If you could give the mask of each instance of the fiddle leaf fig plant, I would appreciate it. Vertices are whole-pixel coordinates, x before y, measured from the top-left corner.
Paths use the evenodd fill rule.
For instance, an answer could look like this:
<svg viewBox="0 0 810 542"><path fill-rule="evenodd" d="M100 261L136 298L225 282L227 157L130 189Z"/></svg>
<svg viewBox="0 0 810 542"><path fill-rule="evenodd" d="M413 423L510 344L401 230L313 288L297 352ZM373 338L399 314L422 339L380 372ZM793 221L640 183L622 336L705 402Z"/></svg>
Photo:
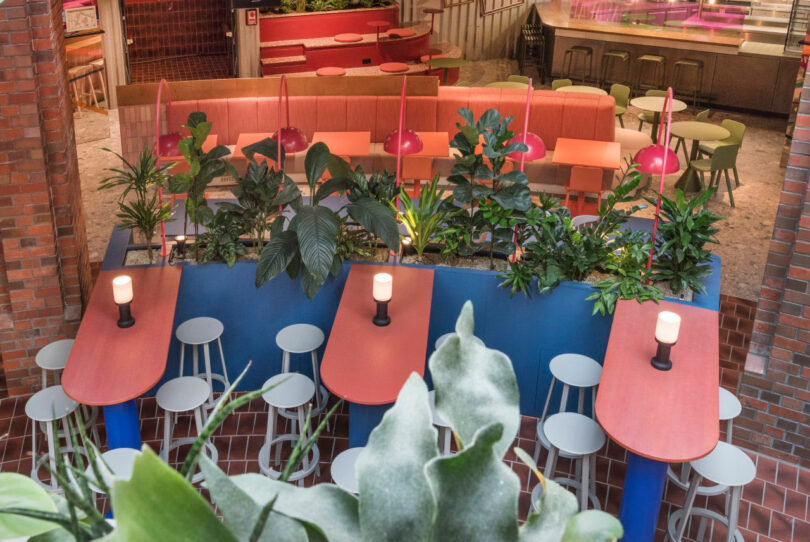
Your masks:
<svg viewBox="0 0 810 542"><path fill-rule="evenodd" d="M291 186L289 198L295 214L284 229L287 217L280 215L273 224L274 234L262 250L256 272L256 286L259 287L285 270L292 279L296 279L300 273L302 289L310 300L315 296L330 275L337 276L343 260L339 248L339 237L341 233L341 216L347 214L353 221L348 227L359 227L380 238L384 244L394 251L399 251L399 236L394 211L376 199L365 195L358 195L336 210L321 204L326 198L335 194L349 192L357 186L357 174L349 168L340 169L344 176L335 176L324 182L319 182L330 165L336 162L324 143L316 143L308 149L305 159L305 172L310 195L302 199Z"/></svg>

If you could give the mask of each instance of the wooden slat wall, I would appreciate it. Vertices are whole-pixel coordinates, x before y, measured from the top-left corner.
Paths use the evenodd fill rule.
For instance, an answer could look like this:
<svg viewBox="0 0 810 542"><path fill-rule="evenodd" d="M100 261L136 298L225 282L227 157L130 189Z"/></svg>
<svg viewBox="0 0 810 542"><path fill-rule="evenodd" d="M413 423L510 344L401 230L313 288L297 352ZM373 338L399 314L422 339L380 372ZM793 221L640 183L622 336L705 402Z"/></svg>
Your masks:
<svg viewBox="0 0 810 542"><path fill-rule="evenodd" d="M520 26L525 20L533 2L528 0L525 4L482 17L480 13L479 0L470 3L446 8L444 13L436 15L434 40L451 42L461 48L464 58L471 60L512 57L516 39ZM423 21L429 21L431 17L421 12L425 7L440 7L443 0L400 0L400 17L403 23ZM487 0L487 9L495 9L514 3L510 0Z"/></svg>

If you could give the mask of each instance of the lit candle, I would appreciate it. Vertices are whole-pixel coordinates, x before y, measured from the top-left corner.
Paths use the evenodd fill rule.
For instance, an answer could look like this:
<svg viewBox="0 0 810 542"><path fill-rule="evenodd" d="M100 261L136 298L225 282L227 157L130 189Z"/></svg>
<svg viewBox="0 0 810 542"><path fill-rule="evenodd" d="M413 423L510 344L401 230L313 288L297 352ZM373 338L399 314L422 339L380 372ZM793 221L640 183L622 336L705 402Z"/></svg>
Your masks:
<svg viewBox="0 0 810 542"><path fill-rule="evenodd" d="M176 243L180 244L184 243L186 238L185 235L177 235L175 238Z"/></svg>
<svg viewBox="0 0 810 542"><path fill-rule="evenodd" d="M373 297L375 301L382 302L388 302L392 297L393 276L387 273L379 273L374 275L373 284Z"/></svg>
<svg viewBox="0 0 810 542"><path fill-rule="evenodd" d="M668 344L674 344L677 342L681 320L681 317L676 313L668 311L663 311L659 313L655 331L655 337L657 341Z"/></svg>
<svg viewBox="0 0 810 542"><path fill-rule="evenodd" d="M132 281L130 277L126 275L122 275L114 278L112 282L113 286L113 294L115 303L119 305L129 303L133 300L133 292Z"/></svg>

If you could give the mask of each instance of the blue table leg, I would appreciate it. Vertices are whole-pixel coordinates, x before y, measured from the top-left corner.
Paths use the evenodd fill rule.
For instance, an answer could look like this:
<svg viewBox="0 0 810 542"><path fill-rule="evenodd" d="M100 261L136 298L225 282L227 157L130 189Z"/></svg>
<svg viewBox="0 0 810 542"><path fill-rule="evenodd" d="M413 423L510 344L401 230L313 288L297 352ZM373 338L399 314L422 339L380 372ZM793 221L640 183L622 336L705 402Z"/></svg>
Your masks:
<svg viewBox="0 0 810 542"><path fill-rule="evenodd" d="M103 407L107 439L109 448L111 449L120 448L132 448L140 450L142 445L141 443L140 428L137 403L134 399L120 404L108 405Z"/></svg>
<svg viewBox="0 0 810 542"><path fill-rule="evenodd" d="M349 447L361 447L366 445L371 432L381 421L384 414L393 404L375 405L369 405L349 403Z"/></svg>
<svg viewBox="0 0 810 542"><path fill-rule="evenodd" d="M628 459L619 518L624 530L623 540L631 542L652 542L654 538L666 480L667 463L648 459L627 451Z"/></svg>

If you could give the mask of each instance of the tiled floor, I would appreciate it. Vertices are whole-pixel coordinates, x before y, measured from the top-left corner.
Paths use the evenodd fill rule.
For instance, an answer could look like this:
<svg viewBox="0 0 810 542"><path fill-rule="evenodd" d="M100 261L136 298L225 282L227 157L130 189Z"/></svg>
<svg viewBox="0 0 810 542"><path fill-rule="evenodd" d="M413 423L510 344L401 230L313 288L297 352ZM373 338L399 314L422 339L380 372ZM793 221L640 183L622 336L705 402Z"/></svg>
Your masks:
<svg viewBox="0 0 810 542"><path fill-rule="evenodd" d="M810 471L763 456L749 454L757 464L757 479L744 489L740 515L740 529L747 542L810 540L810 518L808 514L808 495L810 491ZM228 418L213 439L219 454L219 465L230 474L259 472L258 455L263 442L267 419L266 408L262 400L257 400ZM29 474L31 467L29 425L24 413L25 397L2 400L0 404L0 436L0 470ZM608 512L618 516L625 469L625 451L619 446L610 441L597 458L597 497ZM319 441L321 475L307 478L305 484L330 481L329 466L332 458L348 447L348 414L346 409L337 415L331 431L322 435ZM145 442L157 450L162 436L163 418L152 398L140 399L141 433ZM537 482L529 477L529 469L517 460L510 450L506 462L520 476L522 491L519 502L519 514L522 519L529 513L530 491ZM663 528L667 514L682 504L685 492L669 484L666 492L657 539L664 540ZM515 444L530 453L534 450L536 419L524 415L520 432ZM722 513L723 496L699 498L696 504ZM189 416L180 417L175 433L175 437L188 436L192 424ZM557 475L567 475L573 468L566 460L560 458ZM716 526L712 539L723 540L725 535L724 527ZM540 459L540 465L544 465L544 452ZM694 522L693 535L699 522Z"/></svg>
<svg viewBox="0 0 810 542"><path fill-rule="evenodd" d="M137 83L156 82L164 78L171 81L229 78L228 55L204 55L202 56L190 56L169 58L144 62L133 62L130 66L130 75L131 83Z"/></svg>

